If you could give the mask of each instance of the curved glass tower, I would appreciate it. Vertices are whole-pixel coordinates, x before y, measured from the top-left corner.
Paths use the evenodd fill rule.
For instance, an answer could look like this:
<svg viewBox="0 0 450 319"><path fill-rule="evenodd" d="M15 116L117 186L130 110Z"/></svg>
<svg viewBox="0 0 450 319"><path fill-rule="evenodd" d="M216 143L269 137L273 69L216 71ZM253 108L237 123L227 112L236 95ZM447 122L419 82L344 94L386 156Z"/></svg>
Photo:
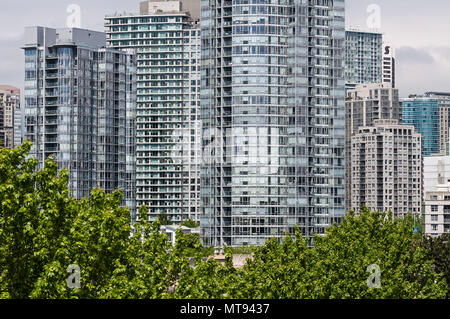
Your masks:
<svg viewBox="0 0 450 319"><path fill-rule="evenodd" d="M203 164L201 174L202 237L204 244L218 246L262 245L270 237L283 238L287 230L293 234L295 225L299 225L305 236L324 232L325 227L344 215L344 87L343 73L344 17L344 1L332 0L250 0L218 1L202 0L202 34L201 103Z"/></svg>

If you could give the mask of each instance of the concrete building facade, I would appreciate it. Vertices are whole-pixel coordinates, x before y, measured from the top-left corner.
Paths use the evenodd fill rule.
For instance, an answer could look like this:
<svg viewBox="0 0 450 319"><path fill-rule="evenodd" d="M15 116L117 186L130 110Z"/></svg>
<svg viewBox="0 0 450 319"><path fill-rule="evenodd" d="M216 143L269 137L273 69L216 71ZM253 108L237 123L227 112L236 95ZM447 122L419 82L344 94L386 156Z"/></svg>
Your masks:
<svg viewBox="0 0 450 319"><path fill-rule="evenodd" d="M11 86L4 85L0 85L0 147L5 147L11 149L21 144L21 130L20 132L22 114L21 114L20 91L19 89Z"/></svg>
<svg viewBox="0 0 450 319"><path fill-rule="evenodd" d="M108 47L118 49L131 48L137 50L137 105L136 150L137 154L136 173L137 186L136 195L137 206L145 205L149 208L148 217L152 221L165 212L175 225L190 218L199 222L200 140L199 98L200 90L200 30L198 21L195 17L200 17L199 1L183 1L145 1L141 3L140 12L120 15L110 15L105 18L105 25Z"/></svg>
<svg viewBox="0 0 450 319"><path fill-rule="evenodd" d="M445 184L439 184L436 190L432 191L425 191L425 234L434 237L436 237L446 233L450 233L450 180L447 180Z"/></svg>
<svg viewBox="0 0 450 319"><path fill-rule="evenodd" d="M352 180L351 199L351 209L358 213L364 205L371 210L380 212L391 211L395 217L401 217L409 213L420 215L422 207L422 168L421 135L415 131L413 126L400 125L397 120L375 120L373 126L367 127L360 127L358 134L354 135L351 140L352 146L351 169Z"/></svg>
<svg viewBox="0 0 450 319"><path fill-rule="evenodd" d="M346 158L348 159L346 162L346 196L347 210L349 210L351 205L352 177L351 171L352 145L351 140L354 135L359 133L359 127L373 126L375 120L382 119L397 119L401 125L401 119L402 113L401 108L401 104L399 100L399 90L392 87L391 83L379 83L377 84L359 84L353 89L347 90L346 95Z"/></svg>

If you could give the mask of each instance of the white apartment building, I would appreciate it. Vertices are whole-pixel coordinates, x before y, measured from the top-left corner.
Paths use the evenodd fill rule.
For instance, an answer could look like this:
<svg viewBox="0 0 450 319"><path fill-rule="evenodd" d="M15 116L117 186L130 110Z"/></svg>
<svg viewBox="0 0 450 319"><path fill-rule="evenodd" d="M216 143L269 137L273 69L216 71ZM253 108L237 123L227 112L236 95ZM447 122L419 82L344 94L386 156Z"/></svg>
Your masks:
<svg viewBox="0 0 450 319"><path fill-rule="evenodd" d="M437 190L435 191L426 192L425 197L425 234L435 237L450 232L450 182L448 179L445 184L441 184L437 186Z"/></svg>
<svg viewBox="0 0 450 319"><path fill-rule="evenodd" d="M139 13L126 13L122 15L115 14L105 18L105 27L107 35L107 47L118 49L130 48L137 50L137 100L136 123L136 206L146 205L149 209L149 217L153 222L161 213L167 213L169 219L176 225L190 218L199 222L200 167L201 160L200 155L201 132L200 117L200 25L197 19L200 14L199 1L186 0L182 1L141 1Z"/></svg>
<svg viewBox="0 0 450 319"><path fill-rule="evenodd" d="M431 155L433 156L425 156L423 159L423 168L424 192L435 192L438 190L438 186L441 185L446 184L449 179L450 181L450 156Z"/></svg>

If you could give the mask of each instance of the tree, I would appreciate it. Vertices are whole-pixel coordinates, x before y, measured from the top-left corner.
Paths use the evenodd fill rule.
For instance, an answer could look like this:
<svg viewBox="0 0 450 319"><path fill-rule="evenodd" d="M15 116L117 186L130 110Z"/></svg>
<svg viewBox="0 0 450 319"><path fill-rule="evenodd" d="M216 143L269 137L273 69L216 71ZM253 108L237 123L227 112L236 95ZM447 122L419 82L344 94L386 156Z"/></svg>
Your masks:
<svg viewBox="0 0 450 319"><path fill-rule="evenodd" d="M48 159L43 170L36 171L37 160L26 158L32 144L27 142L15 150L0 150L0 298L168 298L183 268L189 268L189 259L181 253L185 250L181 242L176 249L171 246L166 235L160 232L160 222L148 223L144 219L134 225L134 231L131 236L130 215L128 208L121 208L122 193L118 191L108 195L101 189L93 190L89 199L77 200L70 196L68 185L69 174L67 170L61 170L58 174L58 167L54 159ZM81 287L72 289L68 287L66 280L70 275L67 271L68 265L78 265L80 270ZM146 216L146 207L141 207L140 216Z"/></svg>
<svg viewBox="0 0 450 319"><path fill-rule="evenodd" d="M190 228L198 228L200 226L198 222L196 222L192 219L191 218L187 220L182 223L182 227L183 226Z"/></svg>
<svg viewBox="0 0 450 319"><path fill-rule="evenodd" d="M445 279L433 270L432 261L428 257L425 249L414 246L414 221L412 216L395 219L391 215L372 212L365 209L360 216L348 215L339 226L335 224L328 229L325 237L315 236L313 248L308 248L308 239L303 239L298 228L294 241L290 234L281 244L276 240L271 240L255 253L255 258L244 267L241 280L237 283L236 298L311 298L315 299L370 298L444 298L447 289ZM368 284L371 274L366 270L374 264L380 268L380 288L370 288Z"/></svg>
<svg viewBox="0 0 450 319"><path fill-rule="evenodd" d="M319 262L316 273L314 295L320 298L418 298L444 298L445 282L441 275L436 274L432 268L432 262L427 256L425 250L419 247L414 247L414 227L415 223L411 214L403 218L393 218L391 213L370 212L366 207L360 216L350 215L345 218L340 226L334 225L328 229L326 237L316 237L314 253ZM380 268L380 288L368 288L367 279L370 274L366 269L373 264Z"/></svg>
<svg viewBox="0 0 450 319"><path fill-rule="evenodd" d="M172 221L170 220L166 211L163 211L159 216L158 218L161 225L165 226L169 225L173 225Z"/></svg>
<svg viewBox="0 0 450 319"><path fill-rule="evenodd" d="M98 189L92 191L90 199L78 201L71 197L68 187L69 173L63 169L58 175L58 167L54 159L48 159L43 170L36 171L37 160L26 158L32 144L27 142L22 146L12 151L0 150L0 199L1 203L0 226L0 289L2 297L15 298L95 298L101 296L104 292L103 288L118 264L127 264L127 253L130 230L130 215L128 210L120 207L122 196L121 192L117 191L109 195ZM81 281L82 289L69 289L66 282L68 276L67 267L73 264L79 265L81 272Z"/></svg>
<svg viewBox="0 0 450 319"><path fill-rule="evenodd" d="M105 289L104 297L108 298L123 299L127 298L138 299L161 299L170 298L176 285L180 275L185 269L189 269L189 262L188 258L182 255L179 250L181 247L173 247L169 241L167 236L160 231L161 223L157 220L151 224L143 220L141 220L134 225L135 229L132 237L130 238L128 250L128 264L117 264L116 269Z"/></svg>
<svg viewBox="0 0 450 319"><path fill-rule="evenodd" d="M418 244L426 249L428 258L433 260L433 267L437 273L441 273L445 276L447 284L447 298L450 298L450 234L446 233L438 237L433 237L427 236Z"/></svg>
<svg viewBox="0 0 450 319"><path fill-rule="evenodd" d="M54 159L48 159L43 170L36 170L37 161L27 157L31 144L27 142L15 150L0 149L0 298L135 298L139 299L166 298L350 298L445 298L448 288L443 272L448 277L448 237L421 242L413 232L415 223L412 216L396 219L389 214L381 214L364 209L360 216L349 214L339 226L335 224L328 229L325 237L315 236L313 249L308 246L309 238L303 238L298 227L295 235L287 235L284 241L270 240L263 246L252 249L254 256L243 269L235 269L232 264L232 250L227 250L225 266L213 259L203 260L211 252L200 244L199 237L186 236L178 229L176 245L172 246L165 234L160 231L161 220L150 223L144 217L134 224L131 232L129 209L121 208L122 194L119 190L110 195L99 189L92 190L90 198L77 201L71 196L68 187L69 174L67 170L59 171ZM81 287L72 289L66 283L68 265L78 265L81 271ZM380 270L380 288L371 288L367 283L371 275L366 269L375 264ZM139 216L146 216L147 207L141 206ZM195 258L193 266L189 257Z"/></svg>

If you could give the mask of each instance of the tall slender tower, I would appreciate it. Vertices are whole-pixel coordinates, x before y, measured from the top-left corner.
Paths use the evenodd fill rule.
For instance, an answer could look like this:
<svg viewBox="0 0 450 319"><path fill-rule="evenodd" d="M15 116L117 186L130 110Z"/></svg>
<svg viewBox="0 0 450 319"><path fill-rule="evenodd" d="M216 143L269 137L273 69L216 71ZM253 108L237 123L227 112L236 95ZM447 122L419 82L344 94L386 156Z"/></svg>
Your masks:
<svg viewBox="0 0 450 319"><path fill-rule="evenodd" d="M5 147L11 149L21 144L21 115L22 117L20 106L20 89L6 85L0 85L0 147Z"/></svg>
<svg viewBox="0 0 450 319"><path fill-rule="evenodd" d="M202 239L206 245L223 246L260 245L270 238L283 238L286 231L293 233L296 224L300 227L303 235L324 234L325 228L345 215L344 149L345 145L344 38L345 0L272 0L246 1L202 0L201 108L203 165L201 175Z"/></svg>
<svg viewBox="0 0 450 319"><path fill-rule="evenodd" d="M146 205L149 209L149 219L154 220L164 212L176 225L189 218L198 220L199 190L199 157L200 141L199 96L200 73L199 69L200 39L200 31L198 21L193 18L199 16L198 8L192 0L174 1L153 1L143 1L140 6L140 12L135 14L113 15L106 17L105 26L108 37L108 47L119 49L130 48L137 50L137 76L136 179L137 187L136 196L137 206Z"/></svg>
<svg viewBox="0 0 450 319"><path fill-rule="evenodd" d="M395 88L396 82L396 70L395 51L393 47L389 45L385 44L384 46L383 59L383 83L391 83L392 87Z"/></svg>
<svg viewBox="0 0 450 319"><path fill-rule="evenodd" d="M133 136L128 134L134 134L135 90L135 58L133 52L124 52L106 48L106 35L100 32L73 28L56 29L40 27L29 27L25 33L25 138L33 143L30 155L39 160L39 167L43 167L46 159L51 156L55 158L60 168L66 168L70 171L69 187L74 197L78 199L89 197L91 189L100 187L109 193L120 187L124 192L124 202L134 213L134 161Z"/></svg>

